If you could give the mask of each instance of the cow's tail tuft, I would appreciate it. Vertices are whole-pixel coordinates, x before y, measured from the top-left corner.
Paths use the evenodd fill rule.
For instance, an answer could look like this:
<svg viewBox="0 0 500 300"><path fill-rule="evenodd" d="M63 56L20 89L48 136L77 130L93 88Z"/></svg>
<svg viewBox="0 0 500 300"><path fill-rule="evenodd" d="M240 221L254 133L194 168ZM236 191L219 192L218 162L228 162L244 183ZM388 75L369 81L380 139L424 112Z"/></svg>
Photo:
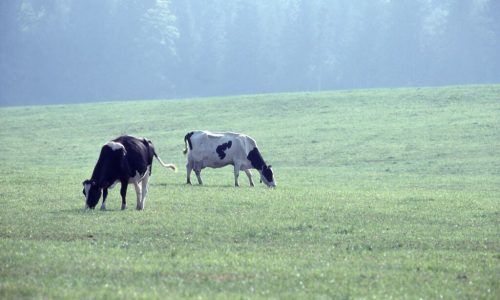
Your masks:
<svg viewBox="0 0 500 300"><path fill-rule="evenodd" d="M155 157L158 161L163 167L172 169L173 171L177 172L177 167L173 164L167 164L163 162L159 156L155 153L154 155Z"/></svg>

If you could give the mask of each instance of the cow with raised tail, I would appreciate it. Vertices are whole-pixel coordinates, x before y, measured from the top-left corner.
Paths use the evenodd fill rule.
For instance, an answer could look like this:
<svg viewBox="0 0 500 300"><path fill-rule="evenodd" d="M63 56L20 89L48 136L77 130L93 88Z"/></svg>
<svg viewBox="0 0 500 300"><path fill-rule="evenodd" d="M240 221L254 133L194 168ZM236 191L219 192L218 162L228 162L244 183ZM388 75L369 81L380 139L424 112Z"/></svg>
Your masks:
<svg viewBox="0 0 500 300"><path fill-rule="evenodd" d="M175 164L166 164L160 159L156 153L152 142L146 139L129 136L121 136L103 145L91 178L83 182L83 193L85 197L85 208L94 209L98 202L102 194L103 198L101 210L106 210L106 200L108 193L108 189L113 188L116 183L121 182L121 187L120 192L122 200L121 210L126 209L126 197L127 187L129 183L134 184L137 198L136 210L143 210L148 190L148 183L152 170L152 162L154 157L158 160L163 167L170 168L176 170Z"/></svg>
<svg viewBox="0 0 500 300"><path fill-rule="evenodd" d="M239 186L238 177L240 171L244 171L248 177L251 186L254 186L250 169L256 169L260 174L261 182L265 183L268 187L276 187L272 167L271 165L267 165L261 155L254 139L244 134L228 132L218 133L214 133L207 131L194 131L187 134L184 139L185 145L184 154L187 154L187 184L191 184L190 175L193 169L197 177L199 185L203 184L201 177L201 170L207 167L214 168L218 168L230 165L234 165L234 174L235 186Z"/></svg>

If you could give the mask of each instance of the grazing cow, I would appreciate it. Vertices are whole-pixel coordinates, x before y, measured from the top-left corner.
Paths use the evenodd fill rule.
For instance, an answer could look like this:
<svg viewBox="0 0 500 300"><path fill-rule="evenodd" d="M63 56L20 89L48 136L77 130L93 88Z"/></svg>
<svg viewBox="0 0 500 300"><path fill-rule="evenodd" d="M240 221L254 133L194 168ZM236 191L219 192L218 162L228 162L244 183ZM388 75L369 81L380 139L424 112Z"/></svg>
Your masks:
<svg viewBox="0 0 500 300"><path fill-rule="evenodd" d="M122 210L126 208L126 195L128 183L133 183L136 191L137 199L136 210L143 210L148 189L148 183L151 172L153 156L157 159L163 167L170 168L175 171L176 167L171 164L166 164L160 159L156 153L152 142L146 139L129 136L121 136L107 143L102 147L100 155L91 178L83 182L83 193L86 199L86 208L94 209L103 193L103 198L101 210L106 210L106 198L108 193L108 189L113 188L116 183L121 182L121 188L120 192L122 199Z"/></svg>
<svg viewBox="0 0 500 300"><path fill-rule="evenodd" d="M235 186L239 186L238 178L240 170L245 172L249 179L250 185L254 186L250 169L257 169L261 176L261 181L271 188L276 186L271 165L266 165L256 145L255 140L250 137L243 134L229 132L219 133L213 133L206 131L194 131L187 134L184 139L185 143L184 154L188 154L187 171L187 184L191 184L190 175L193 169L200 185L203 184L200 174L202 169L207 167L218 168L230 165L234 165Z"/></svg>

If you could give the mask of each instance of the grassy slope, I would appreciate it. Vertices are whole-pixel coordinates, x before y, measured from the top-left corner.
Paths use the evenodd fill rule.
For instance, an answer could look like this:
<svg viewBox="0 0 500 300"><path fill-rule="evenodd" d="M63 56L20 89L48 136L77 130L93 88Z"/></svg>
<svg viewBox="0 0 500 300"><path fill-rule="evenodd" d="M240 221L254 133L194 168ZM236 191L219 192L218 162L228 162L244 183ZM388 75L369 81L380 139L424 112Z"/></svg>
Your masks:
<svg viewBox="0 0 500 300"><path fill-rule="evenodd" d="M369 297L420 298L498 298L500 266L500 158L500 85L484 86L286 94L173 101L150 101L60 106L0 108L0 298L25 297L58 298L121 298L236 297L330 298ZM90 176L102 143L123 133L151 138L163 160L178 164L180 172L172 173L155 164L145 211L120 211L119 189L110 192L107 212L83 210L82 181ZM233 188L232 169L204 170L205 187L185 186L185 159L182 154L184 134L193 129L227 130L247 133L256 139L265 159L274 166L279 187L273 191L263 187L249 188L244 173L240 177L241 188ZM135 207L133 187L129 187L129 208Z"/></svg>

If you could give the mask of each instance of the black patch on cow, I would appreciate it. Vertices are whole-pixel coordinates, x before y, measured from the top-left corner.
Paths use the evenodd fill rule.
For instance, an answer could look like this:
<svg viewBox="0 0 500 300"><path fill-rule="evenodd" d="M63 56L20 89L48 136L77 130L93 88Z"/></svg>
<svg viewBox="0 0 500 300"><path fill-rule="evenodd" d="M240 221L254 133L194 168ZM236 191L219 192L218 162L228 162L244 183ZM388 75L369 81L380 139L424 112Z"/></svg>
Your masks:
<svg viewBox="0 0 500 300"><path fill-rule="evenodd" d="M225 152L227 149L231 148L232 144L232 141L228 141L227 143L224 143L218 146L217 145L216 151L218 155L221 160L225 158L226 155Z"/></svg>
<svg viewBox="0 0 500 300"><path fill-rule="evenodd" d="M262 157L257 147L256 147L248 153L247 158L251 163L252 167L258 170L262 170L263 166L265 166L265 162Z"/></svg>
<svg viewBox="0 0 500 300"><path fill-rule="evenodd" d="M184 139L185 141L187 140L189 147L190 150L194 149L193 148L192 143L190 139L191 137L194 133L195 132L191 132L187 134L186 135Z"/></svg>

